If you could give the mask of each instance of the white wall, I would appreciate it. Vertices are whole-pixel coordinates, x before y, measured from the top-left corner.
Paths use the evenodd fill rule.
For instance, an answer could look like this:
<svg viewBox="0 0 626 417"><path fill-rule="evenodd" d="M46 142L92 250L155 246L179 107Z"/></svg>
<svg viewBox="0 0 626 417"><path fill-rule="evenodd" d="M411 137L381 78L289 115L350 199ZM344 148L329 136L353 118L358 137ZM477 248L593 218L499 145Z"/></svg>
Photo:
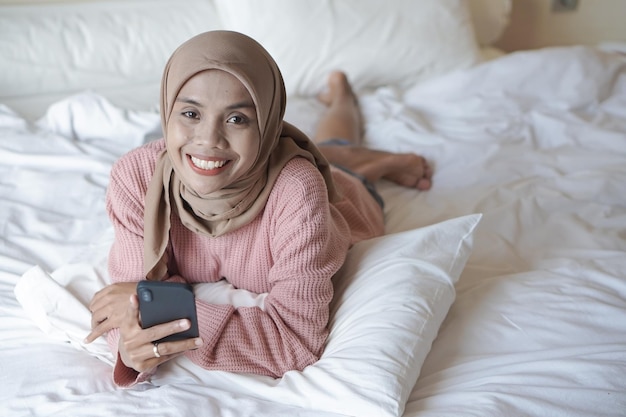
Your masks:
<svg viewBox="0 0 626 417"><path fill-rule="evenodd" d="M547 46L582 44L593 45L605 41L619 41L626 42L626 0L578 0L578 6L575 12L552 12L552 0L513 0L511 23L497 45L507 51L537 48Z"/></svg>

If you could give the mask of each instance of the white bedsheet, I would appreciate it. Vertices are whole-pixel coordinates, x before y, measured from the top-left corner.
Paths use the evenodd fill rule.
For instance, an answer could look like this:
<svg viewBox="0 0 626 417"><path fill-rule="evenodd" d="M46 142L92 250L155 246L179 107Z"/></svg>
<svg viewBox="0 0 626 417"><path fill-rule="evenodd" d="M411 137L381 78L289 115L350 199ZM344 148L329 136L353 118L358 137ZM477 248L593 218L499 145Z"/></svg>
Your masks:
<svg viewBox="0 0 626 417"><path fill-rule="evenodd" d="M386 200L387 231L397 232L472 213L483 213L473 252L457 286L456 299L427 358L404 413L405 417L478 416L625 416L626 403L626 59L591 48L573 47L517 53L421 84L403 93L391 87L361 94L360 100L367 122L367 141L376 148L423 153L435 166L434 189L421 193L382 182L378 187ZM321 416L318 412L233 395L227 387L209 390L198 385L164 386L157 389L117 390L111 382L109 365L43 333L26 315L12 292L19 276L36 264L50 272L104 250L110 228L104 210L104 193L111 164L119 155L158 135L158 115L151 112L125 111L111 106L99 96L84 93L59 103L36 125L29 125L7 108L0 109L0 310L0 415L92 416L131 415L196 415L245 416ZM295 99L288 109L288 119L310 132L322 108L315 102Z"/></svg>

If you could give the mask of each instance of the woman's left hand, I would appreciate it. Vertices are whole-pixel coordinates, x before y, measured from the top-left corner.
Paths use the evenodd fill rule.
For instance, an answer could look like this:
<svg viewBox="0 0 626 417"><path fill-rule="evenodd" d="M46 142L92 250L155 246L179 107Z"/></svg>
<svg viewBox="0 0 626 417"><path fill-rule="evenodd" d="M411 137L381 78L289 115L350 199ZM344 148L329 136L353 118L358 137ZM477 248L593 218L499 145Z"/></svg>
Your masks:
<svg viewBox="0 0 626 417"><path fill-rule="evenodd" d="M157 325L144 329L139 324L139 305L137 295L132 295L126 309L125 317L119 328L120 338L118 344L118 350L119 356L124 365L139 372L146 372L171 359L189 350L196 349L202 345L202 339L198 337L169 342L157 343L155 341L190 328L191 324L188 319L181 319Z"/></svg>
<svg viewBox="0 0 626 417"><path fill-rule="evenodd" d="M126 313L130 296L136 293L137 282L127 282L125 283L117 283L109 285L95 294L89 306L92 315L91 326L92 330L85 339L85 343L90 343L113 328L119 328Z"/></svg>

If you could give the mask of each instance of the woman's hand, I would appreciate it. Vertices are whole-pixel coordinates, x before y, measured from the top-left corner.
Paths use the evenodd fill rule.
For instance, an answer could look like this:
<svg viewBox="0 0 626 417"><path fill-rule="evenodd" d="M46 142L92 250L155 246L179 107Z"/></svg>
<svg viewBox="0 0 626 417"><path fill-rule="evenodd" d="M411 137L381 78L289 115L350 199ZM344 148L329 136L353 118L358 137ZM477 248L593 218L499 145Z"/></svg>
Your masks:
<svg viewBox="0 0 626 417"><path fill-rule="evenodd" d="M137 282L129 282L127 283L117 283L109 285L95 294L88 308L92 313L91 326L92 330L89 335L85 338L85 343L90 343L113 328L119 328L126 313L129 299L131 295L136 293Z"/></svg>
<svg viewBox="0 0 626 417"><path fill-rule="evenodd" d="M138 302L137 294L132 294L126 308L123 320L120 327L119 352L121 360L126 366L134 369L139 372L143 372L152 369L158 365L188 350L196 349L202 345L202 338L194 338L177 341L165 342L155 345L154 341L162 338L188 329L191 325L190 321L186 319L178 320L158 325L145 329L140 328Z"/></svg>

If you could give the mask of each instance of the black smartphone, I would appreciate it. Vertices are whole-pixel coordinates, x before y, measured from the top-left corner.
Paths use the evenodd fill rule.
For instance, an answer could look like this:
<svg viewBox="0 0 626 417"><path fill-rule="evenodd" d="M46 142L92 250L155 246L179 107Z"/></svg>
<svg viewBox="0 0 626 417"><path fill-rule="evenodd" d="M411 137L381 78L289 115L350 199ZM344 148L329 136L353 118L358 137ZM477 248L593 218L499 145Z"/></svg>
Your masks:
<svg viewBox="0 0 626 417"><path fill-rule="evenodd" d="M174 334L155 341L160 343L170 341L199 337L195 299L192 286L185 283L180 283L153 281L144 280L139 282L137 286L137 291L142 328L148 328L158 324L164 323L180 319L189 319L191 323L191 327L187 330Z"/></svg>

